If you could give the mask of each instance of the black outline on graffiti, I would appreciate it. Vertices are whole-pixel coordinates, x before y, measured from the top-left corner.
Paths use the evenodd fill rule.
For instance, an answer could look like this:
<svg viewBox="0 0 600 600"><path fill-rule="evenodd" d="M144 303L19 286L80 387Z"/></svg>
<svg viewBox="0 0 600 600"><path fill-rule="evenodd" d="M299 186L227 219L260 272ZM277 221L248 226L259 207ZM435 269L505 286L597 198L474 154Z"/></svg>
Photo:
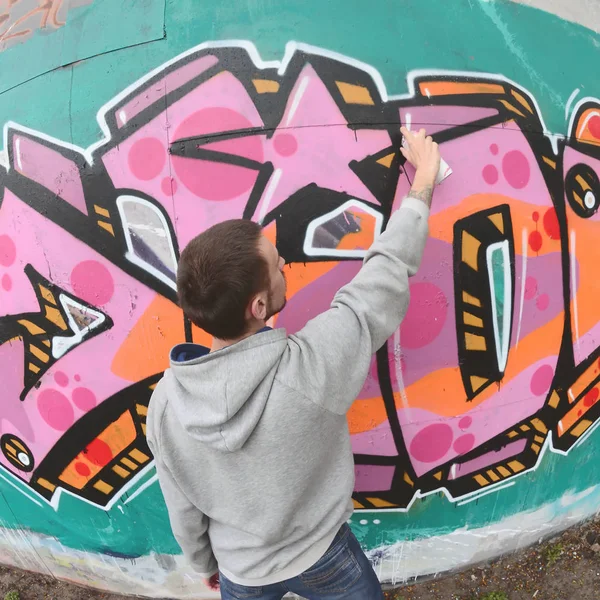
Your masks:
<svg viewBox="0 0 600 600"><path fill-rule="evenodd" d="M562 277L565 323L555 378L545 406L534 415L464 455L419 477L411 465L398 417L389 367L391 345L384 346L376 356L381 391L398 454L391 456L354 455L357 465L388 465L396 468L391 489L354 494L359 507L370 509L386 507L407 508L416 496L446 490L452 500L481 491L477 473L451 480L451 463L465 462L520 439L526 439L526 450L510 460L518 460L523 469L510 472L509 478L536 467L549 434L571 406L565 392L600 355L600 349L576 367L573 353L570 304L568 236L561 157L567 145L587 154L598 152L572 137L554 146L541 120L535 101L526 91L500 77L423 73L412 80L412 95L393 100L386 97L373 69L330 53L296 45L277 66L260 62L248 43L207 46L189 52L153 72L149 77L129 88L99 114L106 139L83 152L14 126L7 129L6 142L10 165L14 165L13 136L25 136L54 150L78 166L90 218L65 202L57 202L54 193L10 168L6 174L0 169L0 194L5 186L28 205L101 254L119 268L166 298L176 301L174 289L125 258L126 246L116 204L119 195L139 196L156 206L168 223L174 244L176 239L175 227L159 203L136 190L115 190L101 160L106 153L202 83L224 71L234 74L252 99L265 126L171 141L171 154L240 166L257 171L257 180L243 214L244 218L254 218L261 198L275 169L270 162L260 163L202 146L215 141L255 135L270 137L278 130L294 85L308 63L317 72L352 130L375 129L388 132L390 145L368 159L348 165L379 202L380 206L311 184L293 194L283 205L263 216L262 224L277 223L277 248L289 262L357 260L353 257L306 256L302 250L306 229L311 222L353 199L383 213L384 228L389 218L398 181L406 175L402 168L404 160L398 151L401 142L399 109L404 107L453 105L494 108L498 114L446 128L433 136L441 144L487 128L516 125L530 144L553 200L562 239ZM59 474L55 467L58 450L71 459L93 439L117 402L129 402L129 395L142 387L150 390L148 380L129 387L105 401L69 430L35 471L35 477L58 482ZM217 56L217 63L181 86L167 92L120 126L116 117L127 103L184 65L205 55ZM432 96L423 92L432 81L479 85L492 84L502 91ZM336 81L344 81L365 90L371 102L347 103ZM118 481L110 494L98 494L93 487L70 491L102 506L119 494ZM99 204L110 213L112 232L98 226L92 208ZM553 449L565 452L577 442L576 436L552 436ZM277 83L274 93L258 93L252 80L259 78ZM585 414L593 423L600 417L600 402ZM394 153L390 167L382 166L377 160ZM466 402L482 391L466 388ZM490 384L501 379L502 371L490 373ZM193 339L190 323L184 322L187 341ZM510 217L505 206L489 208ZM37 486L38 491L47 498L53 494ZM135 443L146 449L144 440ZM160 373L149 380L155 383ZM495 480L486 483L493 488Z"/></svg>

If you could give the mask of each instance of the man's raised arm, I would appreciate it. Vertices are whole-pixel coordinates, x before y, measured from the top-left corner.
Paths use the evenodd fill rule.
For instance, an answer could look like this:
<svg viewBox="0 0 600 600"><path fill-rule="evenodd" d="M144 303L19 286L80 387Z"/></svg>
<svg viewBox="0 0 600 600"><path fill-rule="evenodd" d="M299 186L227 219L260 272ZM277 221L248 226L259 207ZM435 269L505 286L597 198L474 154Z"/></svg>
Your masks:
<svg viewBox="0 0 600 600"><path fill-rule="evenodd" d="M289 337L289 367L285 372L293 374L294 381L284 381L331 412L343 414L348 410L364 384L373 355L398 328L406 313L409 302L409 279L419 268L428 235L428 215L440 162L439 146L422 130L416 134L402 128L406 145L401 150L406 159L416 168L416 174L409 194L391 218L386 229L370 248L359 273L336 294L330 309L309 322L301 331Z"/></svg>

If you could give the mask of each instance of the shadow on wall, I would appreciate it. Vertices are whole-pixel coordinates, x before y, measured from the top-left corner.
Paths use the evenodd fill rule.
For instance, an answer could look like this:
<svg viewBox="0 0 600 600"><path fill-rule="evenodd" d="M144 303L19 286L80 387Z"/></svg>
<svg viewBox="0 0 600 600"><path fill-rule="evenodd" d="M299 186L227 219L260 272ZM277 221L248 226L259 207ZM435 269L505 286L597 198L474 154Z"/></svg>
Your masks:
<svg viewBox="0 0 600 600"><path fill-rule="evenodd" d="M411 282L412 301L406 321L374 359L369 377L348 418L356 461L356 507L371 509L406 509L415 497L442 490L455 501L511 485L514 477L536 467L545 448L564 454L590 434L600 416L600 359L595 242L600 226L600 100L584 99L574 108L567 138L548 133L533 96L516 84L493 75L421 71L410 75L410 95L389 98L379 73L368 65L319 49L291 42L282 62L262 62L251 43L203 44L150 73L100 110L99 122L106 137L87 151L9 122L5 128L6 170L0 168L0 361L4 391L0 445L2 468L56 508L63 492L108 508L146 474L152 459L145 441L145 418L150 395L167 364L168 348L184 339L206 344L209 337L186 321L175 303L175 274L179 252L192 237L221 220L243 217L259 221L288 263L289 303L275 323L292 333L328 306L335 292L359 270L363 255L409 190L412 172L399 152L401 124L430 131L455 174L437 190L430 223L431 235L420 272Z"/></svg>

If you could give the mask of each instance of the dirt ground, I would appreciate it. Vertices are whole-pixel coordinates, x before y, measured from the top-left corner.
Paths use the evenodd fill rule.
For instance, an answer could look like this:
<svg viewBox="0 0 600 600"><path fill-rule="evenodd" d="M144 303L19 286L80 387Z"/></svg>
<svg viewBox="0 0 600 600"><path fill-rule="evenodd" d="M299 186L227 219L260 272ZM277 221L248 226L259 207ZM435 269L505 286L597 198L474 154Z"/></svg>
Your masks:
<svg viewBox="0 0 600 600"><path fill-rule="evenodd" d="M600 517L583 526L569 530L560 536L489 564L445 577L421 583L386 593L386 600L523 600L527 599L546 600L600 600ZM122 596L98 592L57 581L50 578L22 571L0 567L0 600L127 600Z"/></svg>

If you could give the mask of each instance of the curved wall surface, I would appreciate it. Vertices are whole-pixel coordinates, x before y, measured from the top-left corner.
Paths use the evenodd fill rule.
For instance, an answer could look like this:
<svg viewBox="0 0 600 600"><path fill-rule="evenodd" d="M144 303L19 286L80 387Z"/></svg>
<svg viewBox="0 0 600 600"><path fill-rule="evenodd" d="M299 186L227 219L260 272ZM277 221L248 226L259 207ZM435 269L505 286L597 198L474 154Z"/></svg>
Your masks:
<svg viewBox="0 0 600 600"><path fill-rule="evenodd" d="M472 564L519 548L594 514L599 506L600 318L597 238L600 232L600 85L594 67L600 58L599 14L585 2L548 2L548 13L522 3L478 0L399 2L388 0L311 2L296 0L202 3L191 0L0 0L0 123L4 126L0 175L0 561L108 590L159 597L212 597L182 559L172 534L145 437L146 406L173 344L187 339L206 343L206 335L187 324L175 303L174 277L179 252L192 237L218 221L243 217L260 221L288 263L289 303L275 323L293 333L327 306L336 290L358 271L364 253L409 188L412 174L398 152L400 124L433 132L453 173L436 191L423 267L411 283L412 302L405 323L377 354L364 387L348 416L356 463L354 530L386 584L397 584Z"/></svg>

